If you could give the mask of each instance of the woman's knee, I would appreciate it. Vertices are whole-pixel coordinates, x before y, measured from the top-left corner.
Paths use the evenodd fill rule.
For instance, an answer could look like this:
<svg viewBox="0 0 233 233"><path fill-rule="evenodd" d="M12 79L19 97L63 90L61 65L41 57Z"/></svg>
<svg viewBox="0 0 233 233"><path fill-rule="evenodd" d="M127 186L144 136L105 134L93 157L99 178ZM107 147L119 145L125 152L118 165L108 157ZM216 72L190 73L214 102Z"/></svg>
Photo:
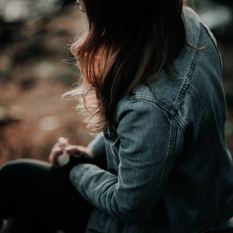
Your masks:
<svg viewBox="0 0 233 233"><path fill-rule="evenodd" d="M19 177L22 170L24 169L25 165L21 161L17 160L12 160L14 161L9 161L4 164L0 167L0 183L2 187L5 183L5 185L9 185L13 183L12 182L16 183L18 182L20 177Z"/></svg>
<svg viewBox="0 0 233 233"><path fill-rule="evenodd" d="M48 163L41 161L29 159L18 159L16 160L8 161L0 167L0 184L6 182L4 181L10 182L14 182L14 183L20 180L21 179L27 179L27 180L31 178L35 175L42 172L49 170L51 167Z"/></svg>
<svg viewBox="0 0 233 233"><path fill-rule="evenodd" d="M0 167L0 177L11 175L13 173L17 170L18 170L19 167L21 167L21 163L19 161L13 160L12 161L8 161L2 165Z"/></svg>
<svg viewBox="0 0 233 233"><path fill-rule="evenodd" d="M8 161L2 165L1 164L0 171L0 175L11 175L11 174L23 169L28 166L28 160L24 159L16 159L18 160L14 160Z"/></svg>

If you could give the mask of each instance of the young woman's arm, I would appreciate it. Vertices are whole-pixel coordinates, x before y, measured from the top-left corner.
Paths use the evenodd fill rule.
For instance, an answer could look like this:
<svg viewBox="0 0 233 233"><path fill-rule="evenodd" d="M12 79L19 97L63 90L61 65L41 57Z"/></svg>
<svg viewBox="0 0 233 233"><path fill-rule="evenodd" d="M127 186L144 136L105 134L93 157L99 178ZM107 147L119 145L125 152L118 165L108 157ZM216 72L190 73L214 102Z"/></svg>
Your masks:
<svg viewBox="0 0 233 233"><path fill-rule="evenodd" d="M102 210L126 222L145 222L152 213L164 189L165 184L176 157L182 149L183 143L183 136L182 131L175 119L170 118L167 113L154 103L142 100L133 100L123 105L119 111L118 118L119 122L117 132L120 143L118 155L120 161L117 176L111 173L101 169L95 165L85 164L81 164L74 167L71 171L70 178L74 186L87 201Z"/></svg>
<svg viewBox="0 0 233 233"><path fill-rule="evenodd" d="M106 162L105 145L105 139L103 133L101 133L97 135L96 136L88 145L89 150L90 149L93 161L93 163L98 165L99 166L103 168L106 168Z"/></svg>
<svg viewBox="0 0 233 233"><path fill-rule="evenodd" d="M101 157L105 155L105 139L103 133L98 133L100 134L97 134L93 140L88 144L88 148L91 150L94 157Z"/></svg>

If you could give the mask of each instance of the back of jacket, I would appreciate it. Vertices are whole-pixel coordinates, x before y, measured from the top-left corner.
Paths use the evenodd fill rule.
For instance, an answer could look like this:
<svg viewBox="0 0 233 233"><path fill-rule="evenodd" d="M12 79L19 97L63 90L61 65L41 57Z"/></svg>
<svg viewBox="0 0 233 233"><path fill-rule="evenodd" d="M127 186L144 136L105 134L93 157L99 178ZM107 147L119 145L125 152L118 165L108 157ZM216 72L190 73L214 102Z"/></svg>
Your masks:
<svg viewBox="0 0 233 233"><path fill-rule="evenodd" d="M193 11L186 7L184 13L187 35L187 45L175 62L176 78L169 77L163 70L155 80L147 84L139 85L132 95L124 97L117 106L117 123L115 128L107 129L93 148L104 145L108 166L108 172L91 164L81 164L74 167L70 175L72 183L86 200L95 206L87 227L87 232L136 233L154 232L159 233L200 233L206 230L214 230L225 220L233 216L233 165L231 156L225 143L224 128L226 115L225 104L225 98L222 84L221 67L221 60L214 37Z"/></svg>

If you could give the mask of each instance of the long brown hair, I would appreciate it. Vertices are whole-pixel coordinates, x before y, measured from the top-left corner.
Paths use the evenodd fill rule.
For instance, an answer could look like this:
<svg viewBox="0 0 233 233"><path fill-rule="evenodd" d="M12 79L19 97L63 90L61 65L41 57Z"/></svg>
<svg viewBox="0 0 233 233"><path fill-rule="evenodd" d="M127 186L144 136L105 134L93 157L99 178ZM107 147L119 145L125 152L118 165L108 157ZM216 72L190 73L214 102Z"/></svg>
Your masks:
<svg viewBox="0 0 233 233"><path fill-rule="evenodd" d="M133 0L84 0L84 4L89 24L89 30L84 41L73 44L72 51L76 57L83 77L81 85L76 89L68 94L79 97L80 102L77 108L84 114L87 125L91 132L99 132L105 128L114 124L115 118L115 112L117 104L124 95L130 94L135 87L139 84L147 81L148 77L159 72L162 69L167 69L178 55L184 46L185 42L185 30L182 15L184 0L149 0L145 1Z"/></svg>

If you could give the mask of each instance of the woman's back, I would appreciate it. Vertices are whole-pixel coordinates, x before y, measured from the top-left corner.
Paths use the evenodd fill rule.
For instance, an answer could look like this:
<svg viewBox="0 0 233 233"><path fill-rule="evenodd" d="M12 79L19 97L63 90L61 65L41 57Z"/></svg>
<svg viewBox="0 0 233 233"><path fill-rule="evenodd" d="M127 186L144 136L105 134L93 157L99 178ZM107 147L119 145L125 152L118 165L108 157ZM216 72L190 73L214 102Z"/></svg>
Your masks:
<svg viewBox="0 0 233 233"><path fill-rule="evenodd" d="M222 81L221 58L218 51L215 39L207 27L200 22L198 16L190 9L186 8L186 17L187 43L186 48L175 63L178 74L178 80L174 81L167 81L171 83L170 88L165 83L164 90L155 84L154 89L167 94L162 94L162 100L167 99L167 110L171 116L176 118L182 130L182 137L176 137L176 140L182 140L183 149L177 156L173 169L168 179L167 192L168 203L164 204L169 207L173 204L177 203L177 209L171 209L173 214L175 210L180 217L173 215L173 227L170 232L182 232L182 227L187 228L191 232L195 230L202 230L214 227L212 224L217 224L226 218L232 217L233 209L233 170L232 159L225 142L224 127L226 116L226 107ZM195 49L188 46L192 45ZM181 229L177 226L182 226ZM174 228L178 227L177 231Z"/></svg>
<svg viewBox="0 0 233 233"><path fill-rule="evenodd" d="M103 173L95 174L95 182L90 184L90 190L88 183L92 176L92 170L88 169L89 174L84 177L79 173L85 174L85 170L74 168L71 174L71 179L76 187L88 200L92 200L99 209L106 210L110 215L96 209L89 222L88 232L94 229L103 232L142 232L142 229L148 229L144 232L168 233L199 232L215 229L219 223L231 217L233 213L233 171L231 158L226 146L224 135L225 111L225 100L221 77L221 60L212 35L192 10L188 8L184 8L185 23L187 32L187 44L184 49L174 63L176 71L175 77L169 77L163 70L156 79L147 85L143 84L138 86L131 95L122 99L117 106L117 122L115 128L109 128L105 133L105 145L108 163L108 170L120 177L116 186L119 190L111 191L108 183L115 182L113 177L106 178L106 182L102 185ZM132 155L143 164L150 160L150 165L144 164L140 170L136 161L132 160ZM76 177L83 177L82 182L76 183ZM105 193L109 201L104 203ZM116 218L125 221L125 225ZM134 185L127 182L134 180ZM100 222L105 223L102 229ZM125 172L125 178L120 176ZM106 190L104 194L99 190ZM148 169L142 172L141 169ZM150 179L146 174L151 175Z"/></svg>

